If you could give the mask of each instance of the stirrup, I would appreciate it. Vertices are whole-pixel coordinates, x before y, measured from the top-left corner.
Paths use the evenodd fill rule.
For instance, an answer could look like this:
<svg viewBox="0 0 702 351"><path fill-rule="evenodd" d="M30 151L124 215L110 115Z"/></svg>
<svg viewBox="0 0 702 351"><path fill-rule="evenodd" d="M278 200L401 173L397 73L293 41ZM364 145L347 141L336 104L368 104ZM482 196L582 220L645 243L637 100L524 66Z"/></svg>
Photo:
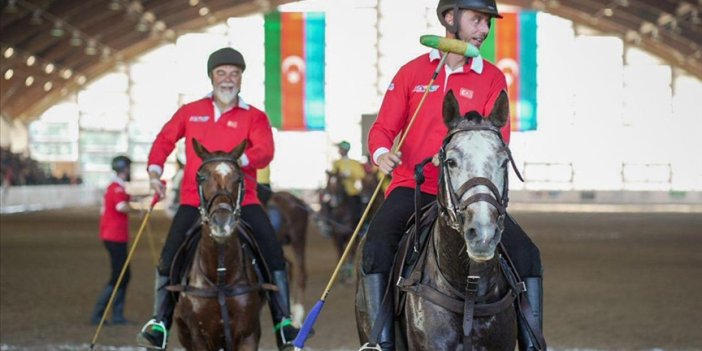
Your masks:
<svg viewBox="0 0 702 351"><path fill-rule="evenodd" d="M286 330L287 332L291 331L287 328L292 328L295 330L295 334L299 333L299 329L294 326L291 318L282 318L281 321L275 324L273 329L274 333L278 336L280 341L282 345L291 345L293 340L296 335L289 339L289 335L286 335Z"/></svg>
<svg viewBox="0 0 702 351"><path fill-rule="evenodd" d="M372 350L377 351L382 351L380 344L372 344L368 342L361 346L361 347L358 351ZM371 346L371 345L375 345L376 346Z"/></svg>
<svg viewBox="0 0 702 351"><path fill-rule="evenodd" d="M140 332L137 336L137 343L141 346L148 348L146 349L161 350L166 350L168 331L163 322L159 321L158 322L155 318L148 321L142 328ZM151 338L157 337L154 333L161 333L160 345L157 345L158 341Z"/></svg>

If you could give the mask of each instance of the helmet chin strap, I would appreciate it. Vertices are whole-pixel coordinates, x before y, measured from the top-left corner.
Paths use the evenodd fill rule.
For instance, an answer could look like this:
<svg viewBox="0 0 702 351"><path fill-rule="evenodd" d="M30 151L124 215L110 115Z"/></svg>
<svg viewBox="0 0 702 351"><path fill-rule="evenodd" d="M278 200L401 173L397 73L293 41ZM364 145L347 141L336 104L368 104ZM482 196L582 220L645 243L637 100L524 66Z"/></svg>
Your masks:
<svg viewBox="0 0 702 351"><path fill-rule="evenodd" d="M460 14L460 10L457 2L454 2L454 5L452 10L453 12L453 24L451 27L450 32L451 32L455 35L457 39L460 39L458 34L460 27L459 18Z"/></svg>

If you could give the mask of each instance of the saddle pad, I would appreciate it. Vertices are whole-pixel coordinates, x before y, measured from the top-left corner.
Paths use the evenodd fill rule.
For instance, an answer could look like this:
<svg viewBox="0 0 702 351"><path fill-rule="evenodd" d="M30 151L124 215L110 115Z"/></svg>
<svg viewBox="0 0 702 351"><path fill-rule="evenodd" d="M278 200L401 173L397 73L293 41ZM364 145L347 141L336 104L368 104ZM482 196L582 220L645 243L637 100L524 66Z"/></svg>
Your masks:
<svg viewBox="0 0 702 351"><path fill-rule="evenodd" d="M188 232L186 239L177 251L171 266L170 281L175 285L187 286L189 281L187 281L201 236L202 224L198 221ZM262 253L254 238L252 228L247 224L242 219L237 227L237 232L246 250L254 259L254 266L260 282L272 283L272 277Z"/></svg>

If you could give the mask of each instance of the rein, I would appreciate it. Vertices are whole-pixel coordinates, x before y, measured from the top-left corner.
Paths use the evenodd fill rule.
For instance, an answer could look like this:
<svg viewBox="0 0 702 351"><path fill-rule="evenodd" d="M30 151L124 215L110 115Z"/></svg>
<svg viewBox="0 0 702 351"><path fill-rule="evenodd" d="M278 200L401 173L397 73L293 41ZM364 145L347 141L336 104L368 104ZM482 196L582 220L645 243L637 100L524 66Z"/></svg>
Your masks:
<svg viewBox="0 0 702 351"><path fill-rule="evenodd" d="M477 293L480 277L474 274L470 265L464 292L459 291L448 284L450 292L445 293L432 286L422 283L423 268L429 248L424 248L408 279L400 279L397 284L398 288L406 292L418 295L450 311L463 316L462 330L463 334L463 351L472 351L472 337L473 317L487 317L497 314L513 305L515 300L523 290L520 290L519 280L509 268L504 258L500 255L500 270L507 280L509 289L498 301L487 303L481 300ZM464 132L483 131L493 132L498 136L503 148L507 153L510 162L519 179L524 181L517 168L508 145L504 141L498 127L484 125L473 125L450 130L445 138L439 152L440 168L440 193L437 199L441 214L451 229L459 232L463 225L463 218L460 212L466 210L471 204L482 201L491 204L498 212L498 226L503 229L508 201L508 168L504 167L504 184L501 196L499 190L490 179L483 177L474 177L468 180L454 192L446 160L446 147L455 134ZM415 166L416 187L415 192L415 239L413 250L417 253L419 249L420 217L419 201L420 187L424 180L423 167L432 160L428 158ZM460 202L464 194L476 186L484 186L489 189L489 193L484 192L475 194ZM434 253L434 261L438 256L437 249L433 239L429 243Z"/></svg>
<svg viewBox="0 0 702 351"><path fill-rule="evenodd" d="M520 180L523 181L521 174L517 168L508 145L504 141L498 128L490 125L471 125L466 127L456 128L449 131L443 141L442 147L439 151L440 171L440 182L439 195L437 199L442 214L451 228L459 232L463 224L463 218L459 212L466 210L471 204L482 201L490 204L499 212L498 225L503 229L507 206L509 201L508 196L508 168L504 166L504 183L501 196L498 189L490 179L483 177L475 177L470 179L460 186L457 192L454 192L446 160L446 147L455 134L466 132L483 131L488 131L496 134L501 142L502 148L506 151L513 170ZM476 193L460 203L459 201L465 193L476 186L486 186L490 191L490 193Z"/></svg>
<svg viewBox="0 0 702 351"><path fill-rule="evenodd" d="M213 157L203 161L197 173L198 193L200 200L198 208L201 218L203 224L208 224L212 213L218 210L224 210L232 213L235 218L235 222L238 222L241 214L241 204L244 194L244 182L242 174L236 160L230 157ZM233 164L238 177L238 191L236 200L231 193L221 189L216 191L214 195L207 201L206 201L202 184L206 179L199 172L206 164L215 162L224 162ZM220 196L227 197L228 203L220 203L213 209L214 200ZM233 208L231 204L235 204Z"/></svg>

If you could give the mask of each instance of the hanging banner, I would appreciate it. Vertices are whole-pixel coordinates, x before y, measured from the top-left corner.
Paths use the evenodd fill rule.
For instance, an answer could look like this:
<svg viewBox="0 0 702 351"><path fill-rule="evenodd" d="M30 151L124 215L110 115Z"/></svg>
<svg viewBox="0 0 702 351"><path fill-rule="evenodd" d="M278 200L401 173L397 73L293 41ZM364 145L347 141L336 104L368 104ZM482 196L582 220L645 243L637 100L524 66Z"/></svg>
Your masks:
<svg viewBox="0 0 702 351"><path fill-rule="evenodd" d="M325 130L325 15L320 12L273 12L265 15L265 109L273 127L288 131Z"/></svg>
<svg viewBox="0 0 702 351"><path fill-rule="evenodd" d="M502 70L506 77L509 97L512 131L532 131L537 129L537 92L536 51L537 47L536 28L536 16L537 12L525 10L517 13L502 12L503 19L492 20L492 29L488 37L481 47L481 55Z"/></svg>

